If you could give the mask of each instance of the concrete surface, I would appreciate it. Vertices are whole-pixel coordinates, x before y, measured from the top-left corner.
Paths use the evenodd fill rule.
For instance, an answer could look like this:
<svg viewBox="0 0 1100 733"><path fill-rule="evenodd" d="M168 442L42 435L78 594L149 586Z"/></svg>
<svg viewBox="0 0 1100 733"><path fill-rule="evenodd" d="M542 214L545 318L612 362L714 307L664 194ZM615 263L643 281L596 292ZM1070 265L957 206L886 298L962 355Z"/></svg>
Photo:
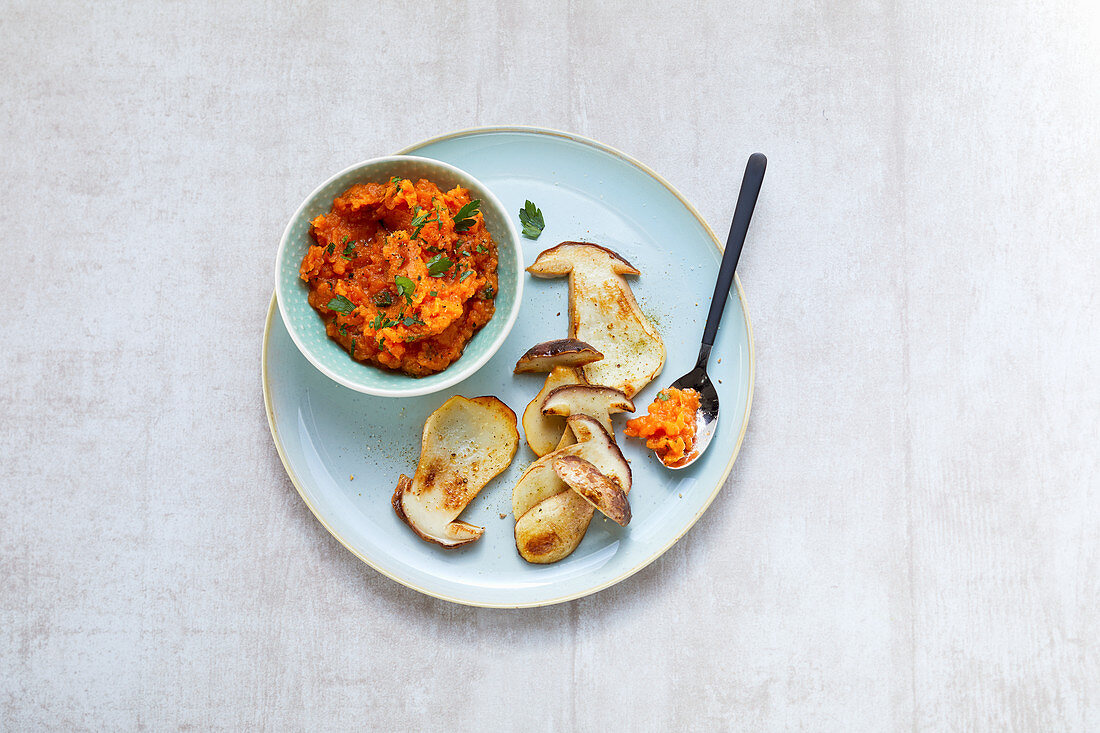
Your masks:
<svg viewBox="0 0 1100 733"><path fill-rule="evenodd" d="M2 253L0 396L0 725L1 729L916 730L1100 730L1100 302L1100 8L1092 1L772 3L217 3L9 3L0 17ZM770 167L741 269L755 325L758 376L749 434L729 485L700 523L658 563L601 595L550 609L506 613L457 607L416 595L364 567L314 520L283 473L264 420L258 362L276 243L287 218L314 184L345 165L447 131L483 124L538 124L591 136L635 155L669 178L724 232L746 155L766 151Z"/></svg>

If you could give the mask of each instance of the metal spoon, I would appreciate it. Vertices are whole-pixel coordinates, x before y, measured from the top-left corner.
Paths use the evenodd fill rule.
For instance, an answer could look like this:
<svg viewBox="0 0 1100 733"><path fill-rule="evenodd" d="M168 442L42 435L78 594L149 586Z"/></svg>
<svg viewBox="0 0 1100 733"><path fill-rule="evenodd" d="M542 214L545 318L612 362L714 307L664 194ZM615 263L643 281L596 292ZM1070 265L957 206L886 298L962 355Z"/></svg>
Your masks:
<svg viewBox="0 0 1100 733"><path fill-rule="evenodd" d="M767 161L763 154L755 153L749 157L715 287L696 365L691 371L674 382L671 387L678 389L694 389L700 394L700 406L696 414L696 434L691 452L675 464L665 466L674 469L686 468L699 458L709 445L715 431L719 410L719 401L717 392L708 375L706 368L727 298L733 284L735 271L762 183Z"/></svg>

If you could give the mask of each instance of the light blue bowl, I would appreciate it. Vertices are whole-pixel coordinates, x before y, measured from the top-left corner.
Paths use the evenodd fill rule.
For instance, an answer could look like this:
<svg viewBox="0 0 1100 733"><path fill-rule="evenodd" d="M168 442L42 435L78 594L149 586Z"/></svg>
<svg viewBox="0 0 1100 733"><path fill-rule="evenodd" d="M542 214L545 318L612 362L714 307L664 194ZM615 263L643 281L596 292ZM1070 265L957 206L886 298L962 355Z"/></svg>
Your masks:
<svg viewBox="0 0 1100 733"><path fill-rule="evenodd" d="M380 396L405 397L428 394L445 389L472 375L491 358L503 343L516 321L521 303L524 267L522 251L514 223L496 196L478 180L454 166L427 158L400 155L371 159L350 167L332 177L311 193L291 218L280 243L276 261L276 295L281 316L294 343L311 364L334 381L359 392ZM498 286L493 317L467 344L461 357L443 371L433 375L416 378L357 362L327 335L322 318L308 303L306 283L299 278L299 264L314 241L309 233L311 219L330 211L333 199L353 184L388 181L393 175L414 180L423 178L431 181L445 191L455 186L467 187L472 199L481 199L481 210L487 227L498 247Z"/></svg>

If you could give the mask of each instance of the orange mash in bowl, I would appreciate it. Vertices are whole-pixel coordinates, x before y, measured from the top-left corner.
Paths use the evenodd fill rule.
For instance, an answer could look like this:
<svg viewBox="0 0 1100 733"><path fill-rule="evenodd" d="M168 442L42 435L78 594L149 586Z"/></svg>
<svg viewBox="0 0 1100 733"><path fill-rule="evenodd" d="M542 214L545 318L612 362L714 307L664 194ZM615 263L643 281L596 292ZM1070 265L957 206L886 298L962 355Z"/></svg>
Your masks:
<svg viewBox="0 0 1100 733"><path fill-rule="evenodd" d="M626 436L645 439L647 447L666 465L674 465L689 455L694 443L696 428L696 413L700 405L700 396L696 390L669 388L659 392L648 410L649 414L627 421L624 432Z"/></svg>
<svg viewBox="0 0 1100 733"><path fill-rule="evenodd" d="M479 211L480 200L471 201L467 190L458 186L444 193L431 181L394 178L386 183L355 184L334 199L330 212L312 219L310 232L315 242L304 256L299 271L309 290L308 301L325 321L327 334L355 359L416 377L443 371L461 356L468 340L492 318L497 285L497 249Z"/></svg>

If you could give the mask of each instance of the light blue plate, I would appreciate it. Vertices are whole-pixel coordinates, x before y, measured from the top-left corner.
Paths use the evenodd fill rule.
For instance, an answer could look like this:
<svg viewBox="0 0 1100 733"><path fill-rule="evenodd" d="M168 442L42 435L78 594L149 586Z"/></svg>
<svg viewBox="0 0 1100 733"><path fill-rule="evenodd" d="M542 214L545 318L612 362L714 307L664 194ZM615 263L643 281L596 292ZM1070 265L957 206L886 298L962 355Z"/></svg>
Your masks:
<svg viewBox="0 0 1100 733"><path fill-rule="evenodd" d="M522 442L513 464L470 504L460 518L487 529L480 540L459 550L446 550L420 540L395 515L389 501L400 473L414 473L425 418L451 395L496 395L519 414L540 388L544 375L512 375L515 360L534 343L567 336L567 279L528 279L518 321L498 353L472 377L440 393L403 399L368 396L340 386L313 368L295 347L272 301L265 333L262 379L272 434L289 476L314 514L341 543L378 571L423 593L459 603L497 608L546 605L587 595L626 578L659 557L695 523L720 490L733 465L743 437L751 402L754 371L751 328L740 283L728 302L709 367L721 399L720 421L709 451L688 469L668 471L638 442L617 436L634 473L631 524L623 529L598 514L575 553L555 565L526 564L515 551L510 489L535 455ZM618 151L576 136L531 128L476 129L432 140L400 152L449 162L471 173L493 190L509 211L517 212L529 198L543 210L547 227L538 241L523 239L525 262L564 240L587 240L611 247L642 271L631 285L640 304L661 331L668 355L663 373L634 399L642 413L658 389L693 367L721 254L715 235L686 201L655 173Z"/></svg>

